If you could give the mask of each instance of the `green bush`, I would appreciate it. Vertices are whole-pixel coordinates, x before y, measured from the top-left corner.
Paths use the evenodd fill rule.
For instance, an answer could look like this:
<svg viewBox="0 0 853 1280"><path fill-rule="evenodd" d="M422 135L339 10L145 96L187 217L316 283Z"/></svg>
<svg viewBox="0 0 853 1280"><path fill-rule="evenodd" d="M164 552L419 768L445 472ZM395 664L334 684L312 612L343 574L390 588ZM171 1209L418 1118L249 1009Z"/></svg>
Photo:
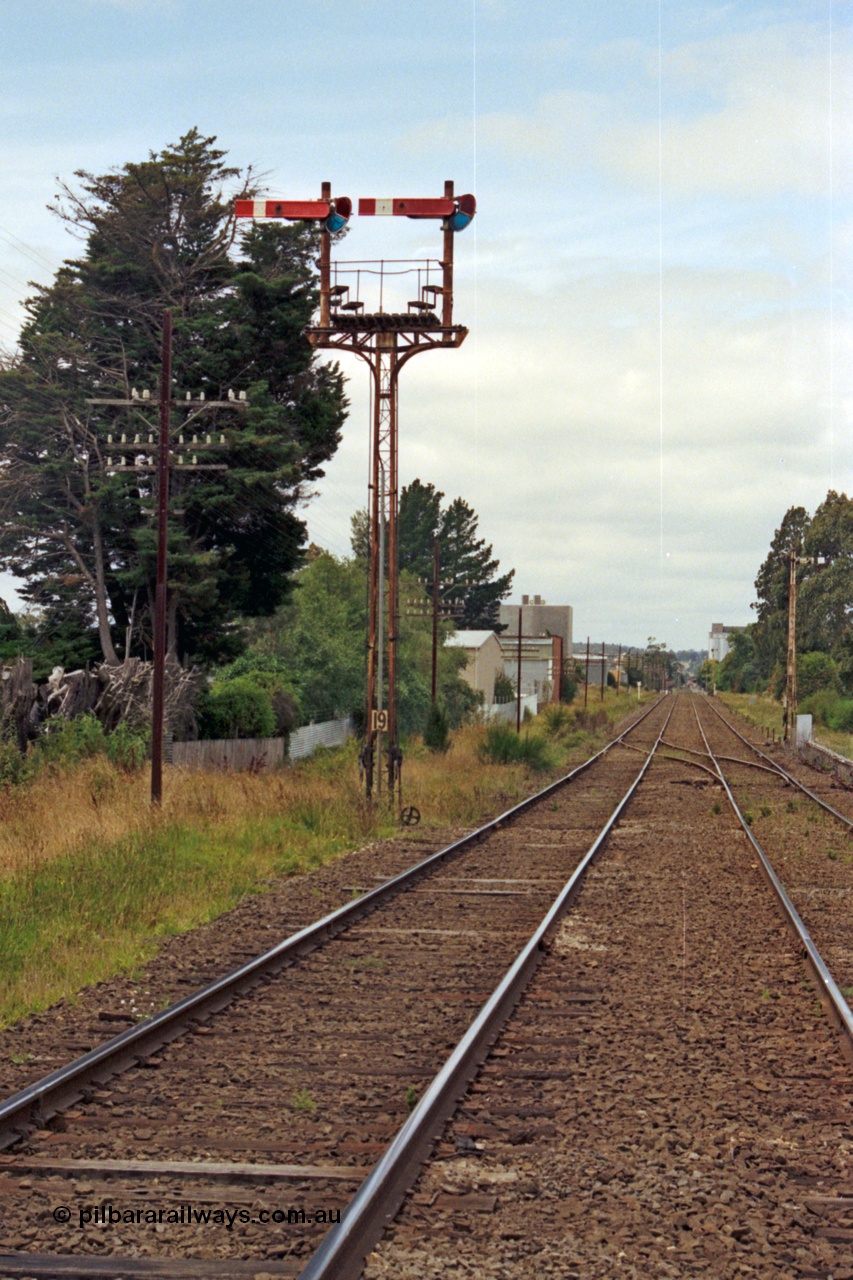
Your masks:
<svg viewBox="0 0 853 1280"><path fill-rule="evenodd" d="M565 730L573 721L573 717L565 705L559 704L552 704L545 707L542 716L545 722L547 731L551 736L557 736Z"/></svg>
<svg viewBox="0 0 853 1280"><path fill-rule="evenodd" d="M818 651L799 653L797 660L797 674L798 696L805 698L824 689L834 693L840 692L840 683L837 664L828 654Z"/></svg>
<svg viewBox="0 0 853 1280"><path fill-rule="evenodd" d="M288 664L282 656L278 655L252 652L245 654L217 673L215 685L217 689L239 680L248 680L269 695L275 721L274 733L278 736L286 736L302 722L298 698L293 686Z"/></svg>
<svg viewBox="0 0 853 1280"><path fill-rule="evenodd" d="M495 722L487 726L479 751L482 759L500 764L522 763L536 772L552 767L553 759L546 739L540 735L527 733L519 734L504 722Z"/></svg>
<svg viewBox="0 0 853 1280"><path fill-rule="evenodd" d="M570 676L563 674L561 682L561 695L562 703L567 705L571 703L577 695L578 687L578 680Z"/></svg>
<svg viewBox="0 0 853 1280"><path fill-rule="evenodd" d="M273 736L276 728L276 720L270 695L247 676L241 676L215 685L202 697L198 711L200 737L207 739L260 738Z"/></svg>
<svg viewBox="0 0 853 1280"><path fill-rule="evenodd" d="M514 682L504 673L498 673L495 678L493 696L496 703L505 703L513 700L516 696Z"/></svg>
<svg viewBox="0 0 853 1280"><path fill-rule="evenodd" d="M798 702L798 711L805 714L811 714L815 722L837 731L853 733L853 699L841 697L836 693L823 689Z"/></svg>
<svg viewBox="0 0 853 1280"><path fill-rule="evenodd" d="M14 743L0 741L0 786L12 786L17 785L24 780L28 772L27 758Z"/></svg>
<svg viewBox="0 0 853 1280"><path fill-rule="evenodd" d="M32 777L45 767L58 766L70 767L84 760L101 755L122 771L133 772L142 767L148 757L150 748L150 729L134 729L122 722L114 732L108 734L99 720L91 712L71 719L56 719L48 722L26 757L8 744L0 744L0 785L13 785Z"/></svg>
<svg viewBox="0 0 853 1280"><path fill-rule="evenodd" d="M37 767L43 763L71 765L100 753L105 753L107 737L103 726L94 715L88 713L71 719L58 719L49 721L34 748L34 763Z"/></svg>
<svg viewBox="0 0 853 1280"><path fill-rule="evenodd" d="M123 721L105 738L104 749L109 760L120 770L127 773L132 773L142 768L149 756L151 737L150 727L136 730Z"/></svg>
<svg viewBox="0 0 853 1280"><path fill-rule="evenodd" d="M449 724L447 715L443 706L439 701L435 701L431 705L423 735L424 745L431 751L435 753L444 753L449 749L450 743Z"/></svg>
<svg viewBox="0 0 853 1280"><path fill-rule="evenodd" d="M835 698L827 716L827 726L832 729L844 732L853 733L853 698Z"/></svg>
<svg viewBox="0 0 853 1280"><path fill-rule="evenodd" d="M483 705L484 697L482 691L475 690L462 679L456 678L452 680L444 680L441 685L441 698L447 714L449 727L454 729L471 720L474 713Z"/></svg>

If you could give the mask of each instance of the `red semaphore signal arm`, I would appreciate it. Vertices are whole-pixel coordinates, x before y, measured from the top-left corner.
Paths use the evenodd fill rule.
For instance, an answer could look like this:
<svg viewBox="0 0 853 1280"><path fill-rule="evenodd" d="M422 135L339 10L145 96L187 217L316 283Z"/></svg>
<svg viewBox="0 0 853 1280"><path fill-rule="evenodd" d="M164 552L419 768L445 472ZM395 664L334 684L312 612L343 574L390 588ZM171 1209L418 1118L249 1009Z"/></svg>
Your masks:
<svg viewBox="0 0 853 1280"><path fill-rule="evenodd" d="M268 199L264 200L244 199L235 199L235 214L236 218L273 219L282 219L294 221L311 221L324 222L326 229L331 232L341 231L346 224L352 212L352 201L347 197L340 197L335 200L327 199L301 201Z"/></svg>
<svg viewBox="0 0 853 1280"><path fill-rule="evenodd" d="M296 220L322 220L329 216L331 209L330 201L318 200L297 201L291 200L263 200L237 199L235 203L235 217L280 218Z"/></svg>
<svg viewBox="0 0 853 1280"><path fill-rule="evenodd" d="M455 198L446 196L441 198L416 199L410 198L359 198L358 210L359 216L402 216L413 218L445 220L448 228L454 231L460 231L470 224L476 211L476 201L474 195L466 194Z"/></svg>
<svg viewBox="0 0 853 1280"><path fill-rule="evenodd" d="M386 215L403 216L418 218L447 218L456 210L456 201L451 198L418 199L402 198L360 198L358 205L358 216Z"/></svg>

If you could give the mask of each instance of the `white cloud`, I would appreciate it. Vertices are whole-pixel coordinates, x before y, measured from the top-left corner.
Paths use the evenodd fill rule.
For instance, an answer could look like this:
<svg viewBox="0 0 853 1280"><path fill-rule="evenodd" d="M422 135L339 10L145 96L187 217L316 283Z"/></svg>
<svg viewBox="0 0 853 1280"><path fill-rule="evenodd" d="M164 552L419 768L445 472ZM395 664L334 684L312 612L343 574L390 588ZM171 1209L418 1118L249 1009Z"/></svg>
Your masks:
<svg viewBox="0 0 853 1280"><path fill-rule="evenodd" d="M687 44L665 53L662 62L662 113L657 115L658 52L633 40L599 49L596 60L622 64L629 55L633 75L624 87L616 80L606 93L567 89L543 95L531 111L484 113L474 122L455 116L424 123L401 138L400 147L408 153L466 149L476 144L482 151L494 150L509 160L559 165L564 176L593 168L645 189L656 191L660 173L665 195L688 196L709 193L751 197L785 193L813 196L828 193L832 158L836 191L849 190L853 109L853 67L849 37L843 32L836 36L831 66L824 28L800 23ZM637 70L644 89L637 98Z"/></svg>

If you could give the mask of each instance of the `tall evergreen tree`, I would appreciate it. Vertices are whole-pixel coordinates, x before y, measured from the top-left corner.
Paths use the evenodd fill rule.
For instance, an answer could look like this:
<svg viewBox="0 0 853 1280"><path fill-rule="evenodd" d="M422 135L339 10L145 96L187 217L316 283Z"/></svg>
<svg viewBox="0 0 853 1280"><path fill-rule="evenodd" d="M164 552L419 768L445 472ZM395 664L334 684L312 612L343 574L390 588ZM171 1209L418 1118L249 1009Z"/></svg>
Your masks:
<svg viewBox="0 0 853 1280"><path fill-rule="evenodd" d="M499 561L492 556L492 546L477 538L478 518L472 508L461 498L455 498L443 512L439 532L442 581L447 584L443 589L449 599L460 601L461 609L457 616L457 625L460 630L483 629L500 631L499 604L510 592L514 570L499 576Z"/></svg>
<svg viewBox="0 0 853 1280"><path fill-rule="evenodd" d="M848 659L853 643L853 501L843 494L831 490L814 513L804 539L804 554L820 559L823 563L803 567L800 572L802 583L798 597L798 617L801 612L804 626L800 630L800 650L820 651L840 660Z"/></svg>
<svg viewBox="0 0 853 1280"><path fill-rule="evenodd" d="M443 492L417 479L401 491L398 520L399 566L427 584L432 584L435 538L440 542L441 604L454 610L458 629L503 629L498 621L500 601L509 594L515 570L499 575L499 561L492 556L492 546L477 538L478 516L462 498L457 498L442 509ZM358 511L352 518L352 548L357 557L367 559L369 555L369 517L367 511Z"/></svg>
<svg viewBox="0 0 853 1280"><path fill-rule="evenodd" d="M424 484L416 478L411 484L403 488L400 498L398 526L399 532L399 557L401 569L406 569L425 582L432 579L434 559L434 539L441 539L442 529L441 499L445 496L431 484ZM442 568L442 578L447 577Z"/></svg>
<svg viewBox="0 0 853 1280"><path fill-rule="evenodd" d="M804 507L789 507L771 542L769 553L760 567L755 583L757 600L752 607L757 611L757 620L753 629L756 663L761 676L766 679L770 677L776 664L781 661L784 665L787 630L789 565L787 557L791 551L801 552L810 517Z"/></svg>
<svg viewBox="0 0 853 1280"><path fill-rule="evenodd" d="M252 226L238 242L233 196L254 194L253 175L228 165L214 140L193 129L175 145L105 175L77 171L78 188L63 185L57 211L85 240L85 255L64 264L51 284L30 298L18 356L0 376L0 564L24 580L24 599L75 618L82 637L95 623L104 657L113 662L124 652L145 653L150 642L155 552L152 474L110 471L108 455L148 453L148 434L156 434L162 316L168 307L174 315L173 395L226 399L231 387L249 392L249 411L208 411L185 427L226 443L198 460L224 462L229 470L179 474L170 521L170 645L182 655L209 661L233 657L241 647L240 618L271 613L286 596L306 535L294 510L301 494L336 448L347 405L338 367L317 364L304 332L316 303L314 271L316 235L303 224ZM132 407L92 405L90 400L128 400L148 388L152 400L135 399ZM176 411L173 432L186 418Z"/></svg>
<svg viewBox="0 0 853 1280"><path fill-rule="evenodd" d="M797 566L797 646L799 654L822 652L839 662L846 685L853 686L853 500L832 490L811 518L804 507L790 507L776 533L756 581L758 619L752 630L758 670L763 677L770 677L775 669L783 668L786 661L790 551L816 560Z"/></svg>

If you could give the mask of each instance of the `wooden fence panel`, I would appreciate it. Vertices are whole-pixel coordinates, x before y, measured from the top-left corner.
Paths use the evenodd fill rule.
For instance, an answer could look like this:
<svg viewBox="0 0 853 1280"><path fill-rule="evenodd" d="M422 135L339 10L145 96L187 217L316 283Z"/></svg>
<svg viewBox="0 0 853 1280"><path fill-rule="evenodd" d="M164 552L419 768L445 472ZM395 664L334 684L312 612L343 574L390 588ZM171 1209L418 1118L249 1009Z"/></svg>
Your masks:
<svg viewBox="0 0 853 1280"><path fill-rule="evenodd" d="M188 742L173 742L170 763L186 769L229 769L233 771L262 770L280 767L289 760L303 758L320 746L330 747L343 744L355 732L352 719L348 718L304 726L291 733L288 755L285 751L285 744L283 738L216 740Z"/></svg>
<svg viewBox="0 0 853 1280"><path fill-rule="evenodd" d="M174 742L172 752L172 761L175 766L191 769L228 769L239 771L268 769L280 766L285 762L284 741L281 737L261 739L212 740L189 742Z"/></svg>

